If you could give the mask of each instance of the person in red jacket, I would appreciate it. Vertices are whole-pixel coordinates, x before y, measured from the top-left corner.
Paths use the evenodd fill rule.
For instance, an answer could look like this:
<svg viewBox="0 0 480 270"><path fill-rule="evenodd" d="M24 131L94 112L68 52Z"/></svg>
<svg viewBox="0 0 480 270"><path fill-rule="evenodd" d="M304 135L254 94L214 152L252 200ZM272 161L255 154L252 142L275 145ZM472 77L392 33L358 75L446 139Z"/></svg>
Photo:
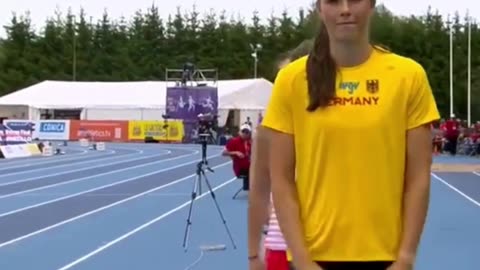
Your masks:
<svg viewBox="0 0 480 270"><path fill-rule="evenodd" d="M454 115L452 115L451 118L445 121L444 134L445 138L447 142L446 147L445 147L447 151L451 153L451 155L456 155L457 145L458 140L460 133L460 122L456 119Z"/></svg>
<svg viewBox="0 0 480 270"><path fill-rule="evenodd" d="M225 156L229 156L232 158L233 168L234 173L236 177L243 179L243 190L249 190L249 171L250 167L251 145L251 137L252 129L249 124L244 124L240 127L240 131L238 136L234 137L228 141L222 154Z"/></svg>

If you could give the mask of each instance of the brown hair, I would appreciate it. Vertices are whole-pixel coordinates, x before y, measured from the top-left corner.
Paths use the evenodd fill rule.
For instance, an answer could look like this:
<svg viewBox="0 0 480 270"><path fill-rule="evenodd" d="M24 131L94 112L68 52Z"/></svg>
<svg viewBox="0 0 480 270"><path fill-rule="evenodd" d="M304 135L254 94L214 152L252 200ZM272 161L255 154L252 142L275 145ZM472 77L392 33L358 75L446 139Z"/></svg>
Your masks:
<svg viewBox="0 0 480 270"><path fill-rule="evenodd" d="M320 30L315 38L313 47L307 60L306 67L307 79L308 85L309 103L306 109L311 112L316 110L318 108L327 106L331 99L334 97L336 88L336 79L337 67L335 62L330 53L330 47L329 36L327 31L325 25L321 22Z"/></svg>
<svg viewBox="0 0 480 270"><path fill-rule="evenodd" d="M328 106L329 102L335 96L336 86L337 66L330 53L330 45L328 32L323 22L320 22L320 29L314 41L313 47L309 54L306 65L307 80L308 84L309 103L307 107L308 111L312 112L319 108ZM372 2L372 6L375 6L376 0L369 0ZM322 0L317 0L317 6L319 6L318 2Z"/></svg>

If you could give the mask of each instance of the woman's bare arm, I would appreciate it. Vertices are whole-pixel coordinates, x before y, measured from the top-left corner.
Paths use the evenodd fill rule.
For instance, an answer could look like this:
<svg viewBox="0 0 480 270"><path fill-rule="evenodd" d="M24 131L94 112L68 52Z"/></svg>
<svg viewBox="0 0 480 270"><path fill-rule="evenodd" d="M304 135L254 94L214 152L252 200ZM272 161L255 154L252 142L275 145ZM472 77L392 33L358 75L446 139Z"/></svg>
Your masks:
<svg viewBox="0 0 480 270"><path fill-rule="evenodd" d="M263 226L268 218L270 202L270 182L268 166L268 130L260 126L257 130L252 147L252 155L250 171L250 185L249 194L248 217L248 241L249 257L253 257L258 256L262 238Z"/></svg>
<svg viewBox="0 0 480 270"><path fill-rule="evenodd" d="M298 199L295 181L295 155L294 136L289 134L274 131L270 131L270 143L269 147L270 167L270 172L273 200L279 224L293 258L293 263L297 269L310 269L312 264L312 260L306 247L301 219L300 215Z"/></svg>
<svg viewBox="0 0 480 270"><path fill-rule="evenodd" d="M429 202L432 155L431 144L431 134L430 125L428 124L407 131L407 155L403 206L404 204L404 212L403 233L398 256L398 260L411 264L413 264L417 249L424 226L428 210Z"/></svg>

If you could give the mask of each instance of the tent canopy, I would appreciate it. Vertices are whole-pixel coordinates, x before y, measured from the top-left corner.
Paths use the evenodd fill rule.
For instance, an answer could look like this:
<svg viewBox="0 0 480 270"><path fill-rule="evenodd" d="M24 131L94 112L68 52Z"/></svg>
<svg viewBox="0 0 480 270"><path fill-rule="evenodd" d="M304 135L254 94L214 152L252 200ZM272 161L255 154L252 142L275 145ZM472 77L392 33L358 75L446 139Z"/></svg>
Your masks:
<svg viewBox="0 0 480 270"><path fill-rule="evenodd" d="M0 98L0 105L26 106L38 109L141 109L165 109L167 82L155 81L133 82L83 82L61 81L45 81L12 93ZM232 80L218 81L219 109L235 109L252 110L264 109L270 96L272 88L272 83L264 79L245 79L243 80Z"/></svg>

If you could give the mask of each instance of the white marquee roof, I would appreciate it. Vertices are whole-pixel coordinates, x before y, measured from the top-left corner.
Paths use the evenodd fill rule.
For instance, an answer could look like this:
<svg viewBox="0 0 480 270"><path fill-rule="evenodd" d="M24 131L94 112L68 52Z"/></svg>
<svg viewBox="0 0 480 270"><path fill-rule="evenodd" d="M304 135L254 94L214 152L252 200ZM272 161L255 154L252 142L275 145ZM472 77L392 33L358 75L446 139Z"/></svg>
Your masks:
<svg viewBox="0 0 480 270"><path fill-rule="evenodd" d="M82 82L60 81L45 81L12 93L0 98L0 105L21 105L35 108L52 109L89 108L118 109L149 108L164 109L165 105L167 83L154 81L134 82ZM220 109L265 109L272 90L272 83L264 79L247 79L243 80L217 81Z"/></svg>

